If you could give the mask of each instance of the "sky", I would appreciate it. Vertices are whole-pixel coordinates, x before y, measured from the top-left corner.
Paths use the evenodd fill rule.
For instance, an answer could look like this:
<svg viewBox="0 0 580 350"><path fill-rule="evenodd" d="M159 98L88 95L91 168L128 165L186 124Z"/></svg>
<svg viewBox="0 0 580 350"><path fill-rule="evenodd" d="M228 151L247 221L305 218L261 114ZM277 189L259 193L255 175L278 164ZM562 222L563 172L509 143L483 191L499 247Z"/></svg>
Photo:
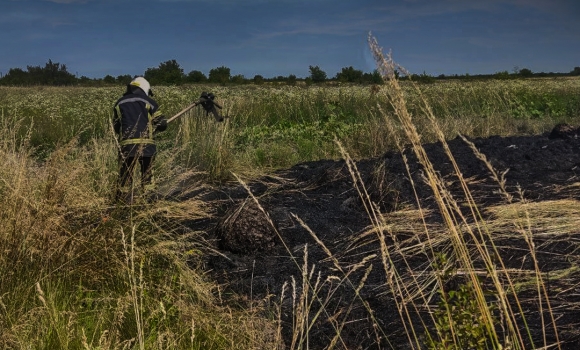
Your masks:
<svg viewBox="0 0 580 350"><path fill-rule="evenodd" d="M580 64L580 0L0 0L0 75L4 75L12 68L43 67L49 61L64 64L70 73L91 78L125 75L142 75L149 68L157 68L163 62L175 60L186 74L197 69L207 76L212 68L229 67L232 75L240 74L250 79L257 75L268 78L293 74L300 78L309 77L309 66L317 66L331 78L347 66L370 73L376 68L368 46L369 32L375 37L385 53L391 52L394 61L411 73L436 75L489 74L526 68L536 72L568 73Z"/></svg>

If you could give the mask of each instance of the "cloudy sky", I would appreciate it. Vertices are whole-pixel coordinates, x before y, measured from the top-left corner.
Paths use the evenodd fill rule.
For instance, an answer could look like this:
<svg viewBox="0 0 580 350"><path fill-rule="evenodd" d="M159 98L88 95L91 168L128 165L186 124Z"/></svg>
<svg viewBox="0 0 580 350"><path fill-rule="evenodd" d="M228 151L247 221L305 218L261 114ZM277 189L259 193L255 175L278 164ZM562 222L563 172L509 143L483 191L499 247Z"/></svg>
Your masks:
<svg viewBox="0 0 580 350"><path fill-rule="evenodd" d="M366 42L370 31L386 52L391 51L395 61L412 73L443 74L483 74L527 68L535 72L569 72L580 65L580 0L139 0L0 0L0 74L6 74L11 67L26 70L27 66L44 66L48 60L64 64L70 73L99 79L107 75L139 75L165 61L176 60L186 73L196 69L208 75L210 69L222 66L230 67L232 75L241 74L250 79L258 74L267 77L294 75L304 77L309 76L309 66L319 66L331 78L345 66L370 72L375 68Z"/></svg>

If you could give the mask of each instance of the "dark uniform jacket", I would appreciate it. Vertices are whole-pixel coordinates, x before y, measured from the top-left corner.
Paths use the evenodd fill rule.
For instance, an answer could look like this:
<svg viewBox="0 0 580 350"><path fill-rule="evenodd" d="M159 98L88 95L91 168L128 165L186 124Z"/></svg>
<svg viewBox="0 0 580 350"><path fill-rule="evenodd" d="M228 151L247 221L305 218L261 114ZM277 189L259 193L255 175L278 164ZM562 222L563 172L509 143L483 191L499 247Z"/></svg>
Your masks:
<svg viewBox="0 0 580 350"><path fill-rule="evenodd" d="M156 151L156 147L154 137L155 128L163 118L159 110L159 106L152 98L148 96L140 89L136 89L127 91L115 104L114 109L114 117L113 121L115 132L119 133L121 152L124 157L151 157L155 155Z"/></svg>

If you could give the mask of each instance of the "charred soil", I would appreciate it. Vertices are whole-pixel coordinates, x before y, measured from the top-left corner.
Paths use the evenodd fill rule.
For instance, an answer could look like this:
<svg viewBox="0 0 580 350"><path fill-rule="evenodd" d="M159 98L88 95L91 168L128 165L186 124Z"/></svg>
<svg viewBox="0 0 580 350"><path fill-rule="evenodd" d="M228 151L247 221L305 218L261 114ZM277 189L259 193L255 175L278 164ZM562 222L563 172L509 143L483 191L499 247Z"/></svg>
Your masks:
<svg viewBox="0 0 580 350"><path fill-rule="evenodd" d="M437 302L436 284L421 276L429 271L433 253L444 252L453 254L433 192L425 179L425 171L410 148L401 152L389 152L378 158L358 160L351 164L343 160L324 160L304 163L259 179L196 193L183 194L181 200L194 195L206 201L215 214L213 218L187 222L189 229L205 232L215 251L209 250L203 262L210 276L222 285L222 293L275 305L280 310L285 344L290 348L299 329L294 321L300 309L300 295L308 295L311 327L307 341L310 349L323 349L336 340L337 348L358 349L409 348L408 325L414 324L420 329L434 329L428 313ZM505 181L503 191L486 164L462 138L449 140L448 145L484 222L492 222L513 204L554 204L554 215L559 216L558 205L561 201L577 201L580 194L580 139L570 134L479 138L470 140ZM548 345L560 340L562 349L580 349L580 230L568 230L560 235L530 226L538 269L542 272L558 332L557 339L544 301L539 300L537 288L521 282L517 294L530 332L520 329L528 346L544 347L544 333ZM517 276L533 274L536 268L530 253L529 243L515 225L490 229L497 250L506 270L518 271ZM470 205L454 168L441 143L422 145L447 189L467 218L472 217ZM394 290L392 280L394 271L405 281L420 279L425 288L413 302ZM449 289L462 283L461 273L447 280ZM474 267L483 264L474 253ZM374 219L372 213L380 210L381 218ZM377 231L377 222L382 222L385 226ZM430 229L434 237L426 237ZM488 283L484 273L482 283ZM418 338L426 334L419 330ZM377 206L375 211L368 204Z"/></svg>

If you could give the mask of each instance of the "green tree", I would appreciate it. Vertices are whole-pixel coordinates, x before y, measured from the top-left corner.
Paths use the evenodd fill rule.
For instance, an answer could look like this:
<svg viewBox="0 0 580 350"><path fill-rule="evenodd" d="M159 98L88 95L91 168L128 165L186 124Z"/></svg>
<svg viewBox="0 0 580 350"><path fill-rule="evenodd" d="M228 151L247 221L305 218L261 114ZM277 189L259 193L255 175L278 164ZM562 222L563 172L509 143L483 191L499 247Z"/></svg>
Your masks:
<svg viewBox="0 0 580 350"><path fill-rule="evenodd" d="M88 85L94 82L94 80L90 78L83 75L79 78L78 79L79 84L84 85Z"/></svg>
<svg viewBox="0 0 580 350"><path fill-rule="evenodd" d="M53 62L49 59L44 68L40 70L41 77L40 81L46 85L54 85L56 86L74 84L76 81L76 77L72 74L68 72L65 64L61 64L56 62Z"/></svg>
<svg viewBox="0 0 580 350"><path fill-rule="evenodd" d="M49 60L44 67L36 66L27 66L27 71L18 68L10 69L8 73L3 77L2 81L4 84L17 85L26 85L30 84L43 85L52 85L57 86L73 84L77 82L77 78L72 74L67 71L66 65L54 62Z"/></svg>
<svg viewBox="0 0 580 350"><path fill-rule="evenodd" d="M357 70L355 69L351 66L347 67L342 68L341 72L337 73L335 79L341 82L358 83L362 82L363 78L363 73L361 70Z"/></svg>
<svg viewBox="0 0 580 350"><path fill-rule="evenodd" d="M411 75L411 79L421 83L423 83L427 84L435 82L435 78L429 75L428 75L424 70L422 74L413 74Z"/></svg>
<svg viewBox="0 0 580 350"><path fill-rule="evenodd" d="M287 79L287 84L291 86L295 86L297 82L297 79L296 75L290 74Z"/></svg>
<svg viewBox="0 0 580 350"><path fill-rule="evenodd" d="M204 75L201 71L195 70L193 70L186 75L185 81L189 83L199 83L206 82L208 79L205 74Z"/></svg>
<svg viewBox="0 0 580 350"><path fill-rule="evenodd" d="M326 81L327 79L327 74L317 66L309 66L310 78L313 83L321 83Z"/></svg>
<svg viewBox="0 0 580 350"><path fill-rule="evenodd" d="M277 76L272 79L274 82L284 82L288 79L287 78L281 75Z"/></svg>
<svg viewBox="0 0 580 350"><path fill-rule="evenodd" d="M66 65L55 62L49 59L49 60L42 69L40 66L28 66L27 68L28 72L31 82L37 84L58 86L63 85L67 85L75 83L76 77L72 74L67 71Z"/></svg>
<svg viewBox="0 0 580 350"><path fill-rule="evenodd" d="M3 85L25 85L30 83L28 73L23 70L19 68L11 68L5 76L1 79L0 80L1 81Z"/></svg>
<svg viewBox="0 0 580 350"><path fill-rule="evenodd" d="M574 67L574 68L570 73L570 75L575 76L580 76L580 67Z"/></svg>
<svg viewBox="0 0 580 350"><path fill-rule="evenodd" d="M376 84L384 84L383 77L380 72L376 69L371 73L371 83ZM395 71L395 78L399 79L399 71Z"/></svg>
<svg viewBox="0 0 580 350"><path fill-rule="evenodd" d="M184 75L183 70L177 62L176 60L170 60L160 64L158 68L148 68L145 72L144 77L152 84L161 84L178 85L183 82Z"/></svg>
<svg viewBox="0 0 580 350"><path fill-rule="evenodd" d="M239 75L233 75L235 76L231 77L231 82L235 84L244 84L248 81L247 80L242 74L237 74Z"/></svg>
<svg viewBox="0 0 580 350"><path fill-rule="evenodd" d="M117 81L114 77L110 75L106 75L103 79L103 82L107 84L115 84Z"/></svg>
<svg viewBox="0 0 580 350"><path fill-rule="evenodd" d="M230 68L223 66L219 66L221 67L214 68L210 70L209 75L209 82L223 84L229 83L231 74L230 72Z"/></svg>
<svg viewBox="0 0 580 350"><path fill-rule="evenodd" d="M255 75L253 79L253 83L256 85L262 85L264 82L264 77L261 75Z"/></svg>
<svg viewBox="0 0 580 350"><path fill-rule="evenodd" d="M527 68L524 68L520 70L518 74L522 77L532 77L534 74L531 70Z"/></svg>
<svg viewBox="0 0 580 350"><path fill-rule="evenodd" d="M379 71L375 69L372 73L364 73L362 79L363 83L378 84L383 84L384 82L382 77ZM398 79L398 73L399 72L395 71L395 75Z"/></svg>
<svg viewBox="0 0 580 350"><path fill-rule="evenodd" d="M510 79L510 75L508 71L502 71L494 74L494 78L502 80Z"/></svg>
<svg viewBox="0 0 580 350"><path fill-rule="evenodd" d="M133 76L126 74L128 75L120 75L116 77L116 82L120 84L125 85L129 84L133 78L131 77Z"/></svg>

